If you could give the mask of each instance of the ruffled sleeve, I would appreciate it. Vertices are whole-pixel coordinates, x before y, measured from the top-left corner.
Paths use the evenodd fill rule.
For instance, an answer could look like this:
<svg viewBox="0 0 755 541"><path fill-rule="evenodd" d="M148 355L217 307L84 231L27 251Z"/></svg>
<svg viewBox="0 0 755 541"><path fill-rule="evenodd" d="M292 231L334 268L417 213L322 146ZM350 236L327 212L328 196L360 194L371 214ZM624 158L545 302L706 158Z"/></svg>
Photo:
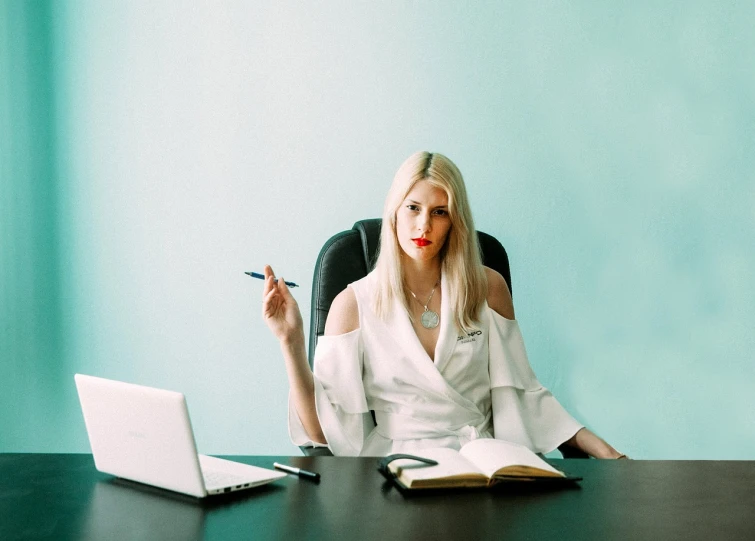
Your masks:
<svg viewBox="0 0 755 541"><path fill-rule="evenodd" d="M494 437L523 445L537 453L548 453L570 438L583 426L567 413L550 391L540 384L530 366L518 322L504 318L489 308L489 365L494 431Z"/></svg>
<svg viewBox="0 0 755 541"><path fill-rule="evenodd" d="M365 438L374 427L374 422L368 408L362 378L363 352L360 329L341 335L319 337L314 359L314 376L315 400L318 418L327 441L327 446L335 456L358 456L362 448ZM288 418L289 434L293 443L299 446L325 447L311 440L304 429L289 394L289 413Z"/></svg>

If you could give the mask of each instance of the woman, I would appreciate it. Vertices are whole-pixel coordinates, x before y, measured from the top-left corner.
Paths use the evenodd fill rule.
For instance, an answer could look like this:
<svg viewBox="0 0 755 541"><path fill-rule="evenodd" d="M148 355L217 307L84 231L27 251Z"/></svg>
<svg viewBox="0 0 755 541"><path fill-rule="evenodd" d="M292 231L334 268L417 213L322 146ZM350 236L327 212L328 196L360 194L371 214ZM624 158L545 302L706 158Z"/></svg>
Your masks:
<svg viewBox="0 0 755 541"><path fill-rule="evenodd" d="M335 455L381 456L433 447L459 448L471 439L495 437L525 445L535 452L546 453L565 442L599 459L625 457L573 419L537 380L529 365L506 281L499 273L482 265L476 233L461 173L449 159L438 153L417 152L407 159L396 174L384 206L379 256L374 270L366 277L350 285L335 298L315 354L315 374L311 372L307 361L302 321L298 306L281 277L275 282L271 268L266 266L262 316L281 344L290 385L289 429L294 444L328 446Z"/></svg>

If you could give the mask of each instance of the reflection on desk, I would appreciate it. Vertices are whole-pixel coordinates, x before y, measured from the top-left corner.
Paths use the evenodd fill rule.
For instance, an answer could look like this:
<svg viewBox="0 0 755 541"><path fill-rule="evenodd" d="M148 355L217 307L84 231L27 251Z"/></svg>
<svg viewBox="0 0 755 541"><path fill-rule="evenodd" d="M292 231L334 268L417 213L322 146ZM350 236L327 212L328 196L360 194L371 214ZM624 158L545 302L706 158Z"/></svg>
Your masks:
<svg viewBox="0 0 755 541"><path fill-rule="evenodd" d="M151 537L157 539L180 539L188 541L201 541L204 536L205 509L196 500L192 501L189 497L182 498L165 491L161 493L152 493L149 487L117 479L98 481L94 487L87 514L84 539L95 541L110 539L147 539Z"/></svg>

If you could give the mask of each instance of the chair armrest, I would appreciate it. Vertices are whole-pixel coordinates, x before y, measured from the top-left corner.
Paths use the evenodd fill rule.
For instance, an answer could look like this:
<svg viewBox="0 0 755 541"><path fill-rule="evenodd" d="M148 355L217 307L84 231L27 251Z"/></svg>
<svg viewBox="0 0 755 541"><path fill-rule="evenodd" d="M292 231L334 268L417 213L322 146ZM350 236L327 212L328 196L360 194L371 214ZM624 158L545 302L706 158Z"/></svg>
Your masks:
<svg viewBox="0 0 755 541"><path fill-rule="evenodd" d="M333 455L329 448L325 447L318 447L300 446L300 449L305 456L333 456Z"/></svg>
<svg viewBox="0 0 755 541"><path fill-rule="evenodd" d="M580 449L566 444L563 444L558 447L559 451L565 459L577 458L584 459L588 459L591 457L589 455Z"/></svg>

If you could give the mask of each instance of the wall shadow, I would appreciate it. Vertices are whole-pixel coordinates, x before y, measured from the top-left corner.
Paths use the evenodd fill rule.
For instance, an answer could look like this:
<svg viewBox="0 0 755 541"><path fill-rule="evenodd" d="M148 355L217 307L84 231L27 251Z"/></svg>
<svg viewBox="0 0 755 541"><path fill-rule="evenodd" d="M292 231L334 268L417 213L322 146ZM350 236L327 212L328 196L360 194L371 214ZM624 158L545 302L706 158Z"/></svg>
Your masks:
<svg viewBox="0 0 755 541"><path fill-rule="evenodd" d="M59 174L56 165L55 78L53 40L53 17L51 1L44 0L33 2L0 2L0 451L54 451L66 429L61 406L67 394L63 384L65 366L62 304L60 282L61 274L57 188Z"/></svg>

